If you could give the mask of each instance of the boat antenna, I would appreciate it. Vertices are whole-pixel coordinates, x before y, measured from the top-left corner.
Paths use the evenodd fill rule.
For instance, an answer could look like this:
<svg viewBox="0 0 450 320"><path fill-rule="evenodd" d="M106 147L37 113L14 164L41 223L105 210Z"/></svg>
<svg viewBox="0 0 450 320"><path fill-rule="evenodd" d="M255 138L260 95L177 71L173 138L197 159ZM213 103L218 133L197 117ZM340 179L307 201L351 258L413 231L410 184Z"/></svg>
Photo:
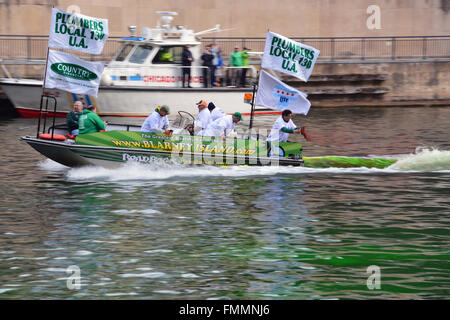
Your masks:
<svg viewBox="0 0 450 320"><path fill-rule="evenodd" d="M218 24L213 28L205 30L195 33L195 36L198 36L204 34L217 32L221 32L220 25L221 24Z"/></svg>

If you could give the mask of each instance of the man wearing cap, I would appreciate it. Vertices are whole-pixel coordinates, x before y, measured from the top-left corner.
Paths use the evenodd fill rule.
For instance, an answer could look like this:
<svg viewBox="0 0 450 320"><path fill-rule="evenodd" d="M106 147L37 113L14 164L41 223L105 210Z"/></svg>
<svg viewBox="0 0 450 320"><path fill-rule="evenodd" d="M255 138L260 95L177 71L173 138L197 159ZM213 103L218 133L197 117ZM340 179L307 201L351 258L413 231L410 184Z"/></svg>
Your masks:
<svg viewBox="0 0 450 320"><path fill-rule="evenodd" d="M211 102L208 104L208 108L211 114L211 120L212 122L226 115L221 109L215 106L213 102Z"/></svg>
<svg viewBox="0 0 450 320"><path fill-rule="evenodd" d="M169 124L168 118L167 116L170 112L168 105L163 105L157 107L154 112L147 117L143 124L141 128L141 132L146 132L165 133L166 135L170 135L170 130L168 130Z"/></svg>
<svg viewBox="0 0 450 320"><path fill-rule="evenodd" d="M196 127L200 128L200 131L196 133L196 135L201 136L203 136L206 130L206 129L211 122L211 115L209 110L207 107L207 102L204 100L202 100L196 104L199 110L199 113L194 123L194 127Z"/></svg>
<svg viewBox="0 0 450 320"><path fill-rule="evenodd" d="M226 115L216 120L209 125L204 135L205 136L210 136L221 137L225 140L227 135L234 129L236 123L242 120L242 116L240 112L236 112L232 115Z"/></svg>

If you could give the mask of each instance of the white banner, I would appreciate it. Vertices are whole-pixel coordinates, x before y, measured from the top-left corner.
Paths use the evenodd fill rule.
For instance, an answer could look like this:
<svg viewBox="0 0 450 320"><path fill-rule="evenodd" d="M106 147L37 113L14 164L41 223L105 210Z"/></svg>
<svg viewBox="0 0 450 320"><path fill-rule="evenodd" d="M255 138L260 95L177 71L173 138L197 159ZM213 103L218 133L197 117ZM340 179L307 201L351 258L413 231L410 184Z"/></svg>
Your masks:
<svg viewBox="0 0 450 320"><path fill-rule="evenodd" d="M48 46L51 48L67 49L79 51L92 54L100 54L107 40L109 32L107 19L94 18L76 13L70 13L59 9L53 8L52 11L51 26Z"/></svg>
<svg viewBox="0 0 450 320"><path fill-rule="evenodd" d="M50 89L55 88L77 94L85 94L97 97L98 89L102 73L104 68L104 64L100 62L90 62L80 59L73 55L68 53L53 50L49 50L48 62L45 83L45 87Z"/></svg>
<svg viewBox="0 0 450 320"><path fill-rule="evenodd" d="M264 54L262 60L261 67L274 70L279 71L298 78L306 82L308 79L313 69L315 63L320 53L320 51L314 48L269 31L266 38Z"/></svg>
<svg viewBox="0 0 450 320"><path fill-rule="evenodd" d="M296 89L285 84L278 79L269 74L263 70L261 70L257 93L255 99L255 105L267 107L271 109L282 111L288 109L297 114L307 114L311 105L307 98L306 94Z"/></svg>

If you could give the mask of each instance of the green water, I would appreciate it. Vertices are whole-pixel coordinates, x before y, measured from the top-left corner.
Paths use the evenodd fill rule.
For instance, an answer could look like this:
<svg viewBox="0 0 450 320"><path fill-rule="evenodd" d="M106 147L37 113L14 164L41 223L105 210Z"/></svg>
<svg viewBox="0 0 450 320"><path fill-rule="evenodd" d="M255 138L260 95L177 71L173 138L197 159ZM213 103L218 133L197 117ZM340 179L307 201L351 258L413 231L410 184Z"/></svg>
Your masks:
<svg viewBox="0 0 450 320"><path fill-rule="evenodd" d="M95 168L68 169L44 159L27 145L18 141L19 135L34 132L33 120L16 119L0 122L0 140L4 149L0 162L1 193L0 212L0 299L379 299L445 299L449 297L450 219L450 142L448 133L450 109L401 108L380 110L344 109L339 114L312 111L307 119L301 118L293 121L307 124L311 133L328 138L328 144L316 145L304 143L304 152L311 157L329 155L360 157L402 155L397 168L380 169L348 168L323 169L274 167L184 167L158 163L149 167L133 164L114 170ZM67 288L67 267L77 265L81 271L81 286L80 290ZM368 266L380 267L380 289L368 289ZM429 151L421 151L412 159L405 156L421 146L429 147ZM273 116L258 119L260 126L272 124ZM420 133L414 128L414 123L421 123ZM412 171L406 168L414 162L416 166ZM331 136L330 129L340 134Z"/></svg>

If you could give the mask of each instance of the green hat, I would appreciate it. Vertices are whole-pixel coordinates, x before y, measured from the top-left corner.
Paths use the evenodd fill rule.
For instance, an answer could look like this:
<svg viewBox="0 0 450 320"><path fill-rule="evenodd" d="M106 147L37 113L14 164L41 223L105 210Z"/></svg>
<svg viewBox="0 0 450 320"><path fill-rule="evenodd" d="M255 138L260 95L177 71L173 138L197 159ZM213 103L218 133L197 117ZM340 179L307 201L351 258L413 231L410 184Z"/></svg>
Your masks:
<svg viewBox="0 0 450 320"><path fill-rule="evenodd" d="M242 121L242 114L240 112L236 112L231 116L238 118Z"/></svg>
<svg viewBox="0 0 450 320"><path fill-rule="evenodd" d="M162 111L164 111L168 114L170 114L170 109L167 105L163 105L158 108L158 109Z"/></svg>

